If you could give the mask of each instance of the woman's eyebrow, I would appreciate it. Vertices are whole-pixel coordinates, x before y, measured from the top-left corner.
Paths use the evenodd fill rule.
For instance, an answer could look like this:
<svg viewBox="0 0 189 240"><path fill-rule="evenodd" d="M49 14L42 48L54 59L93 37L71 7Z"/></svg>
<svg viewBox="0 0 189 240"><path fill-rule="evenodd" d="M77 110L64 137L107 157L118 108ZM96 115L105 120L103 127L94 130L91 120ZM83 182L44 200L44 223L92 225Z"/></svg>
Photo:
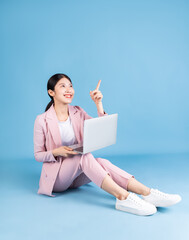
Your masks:
<svg viewBox="0 0 189 240"><path fill-rule="evenodd" d="M65 84L66 85L65 83L61 83L57 85ZM71 83L68 85L73 85Z"/></svg>

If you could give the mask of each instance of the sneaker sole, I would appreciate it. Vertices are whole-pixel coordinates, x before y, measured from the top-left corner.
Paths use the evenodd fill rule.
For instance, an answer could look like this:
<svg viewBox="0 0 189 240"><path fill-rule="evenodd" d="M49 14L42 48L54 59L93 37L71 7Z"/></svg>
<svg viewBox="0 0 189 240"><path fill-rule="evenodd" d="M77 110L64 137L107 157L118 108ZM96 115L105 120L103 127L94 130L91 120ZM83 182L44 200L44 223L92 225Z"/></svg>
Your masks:
<svg viewBox="0 0 189 240"><path fill-rule="evenodd" d="M151 212L140 213L139 211L129 208L121 206L117 206L116 204L115 208L118 210L123 211L137 215L143 216L152 215L156 213L157 212L157 208L155 211Z"/></svg>
<svg viewBox="0 0 189 240"><path fill-rule="evenodd" d="M172 202L165 204L167 203L157 204L149 202L152 204L157 207L168 207L174 205L178 203L183 199L181 198L176 201L171 203ZM143 200L145 200L144 198ZM148 202L148 201L147 200L147 202Z"/></svg>

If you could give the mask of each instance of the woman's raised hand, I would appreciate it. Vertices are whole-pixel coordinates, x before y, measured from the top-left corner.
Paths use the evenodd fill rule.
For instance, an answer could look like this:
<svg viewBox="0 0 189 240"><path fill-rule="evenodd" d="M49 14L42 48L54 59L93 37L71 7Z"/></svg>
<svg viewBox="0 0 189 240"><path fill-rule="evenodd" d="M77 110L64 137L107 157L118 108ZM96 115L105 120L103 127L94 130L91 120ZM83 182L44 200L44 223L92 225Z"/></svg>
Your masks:
<svg viewBox="0 0 189 240"><path fill-rule="evenodd" d="M73 149L67 146L62 146L58 148L53 150L53 152L52 152L54 156L59 156L68 157L70 155L75 155L79 153L76 152L71 150L73 150Z"/></svg>
<svg viewBox="0 0 189 240"><path fill-rule="evenodd" d="M99 89L101 81L100 79L95 90L91 91L90 90L90 95L92 99L95 103L96 104L101 102L103 97L103 96L100 90Z"/></svg>

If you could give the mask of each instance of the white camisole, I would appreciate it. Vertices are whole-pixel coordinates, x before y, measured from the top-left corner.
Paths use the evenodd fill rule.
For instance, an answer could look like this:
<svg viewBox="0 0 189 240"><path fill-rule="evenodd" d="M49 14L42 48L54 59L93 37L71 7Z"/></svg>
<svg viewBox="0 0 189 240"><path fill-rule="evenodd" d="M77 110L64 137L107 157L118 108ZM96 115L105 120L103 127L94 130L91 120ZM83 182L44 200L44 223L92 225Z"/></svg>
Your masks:
<svg viewBox="0 0 189 240"><path fill-rule="evenodd" d="M60 131L62 143L62 146L67 146L77 143L77 142L73 128L69 115L66 121L58 121L58 123Z"/></svg>

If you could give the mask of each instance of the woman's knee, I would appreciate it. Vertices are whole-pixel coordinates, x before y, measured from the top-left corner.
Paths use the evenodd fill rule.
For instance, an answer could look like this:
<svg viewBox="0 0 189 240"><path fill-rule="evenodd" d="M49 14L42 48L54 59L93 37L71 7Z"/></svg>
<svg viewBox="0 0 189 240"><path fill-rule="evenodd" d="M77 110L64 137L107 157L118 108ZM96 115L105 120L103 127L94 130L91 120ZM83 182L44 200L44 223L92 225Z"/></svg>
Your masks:
<svg viewBox="0 0 189 240"><path fill-rule="evenodd" d="M80 157L79 161L82 166L83 162L88 161L89 158L95 158L93 156L90 152L85 154L84 154Z"/></svg>
<svg viewBox="0 0 189 240"><path fill-rule="evenodd" d="M104 164L102 163L108 164L112 164L109 160L102 158L96 158L96 159L98 162Z"/></svg>

